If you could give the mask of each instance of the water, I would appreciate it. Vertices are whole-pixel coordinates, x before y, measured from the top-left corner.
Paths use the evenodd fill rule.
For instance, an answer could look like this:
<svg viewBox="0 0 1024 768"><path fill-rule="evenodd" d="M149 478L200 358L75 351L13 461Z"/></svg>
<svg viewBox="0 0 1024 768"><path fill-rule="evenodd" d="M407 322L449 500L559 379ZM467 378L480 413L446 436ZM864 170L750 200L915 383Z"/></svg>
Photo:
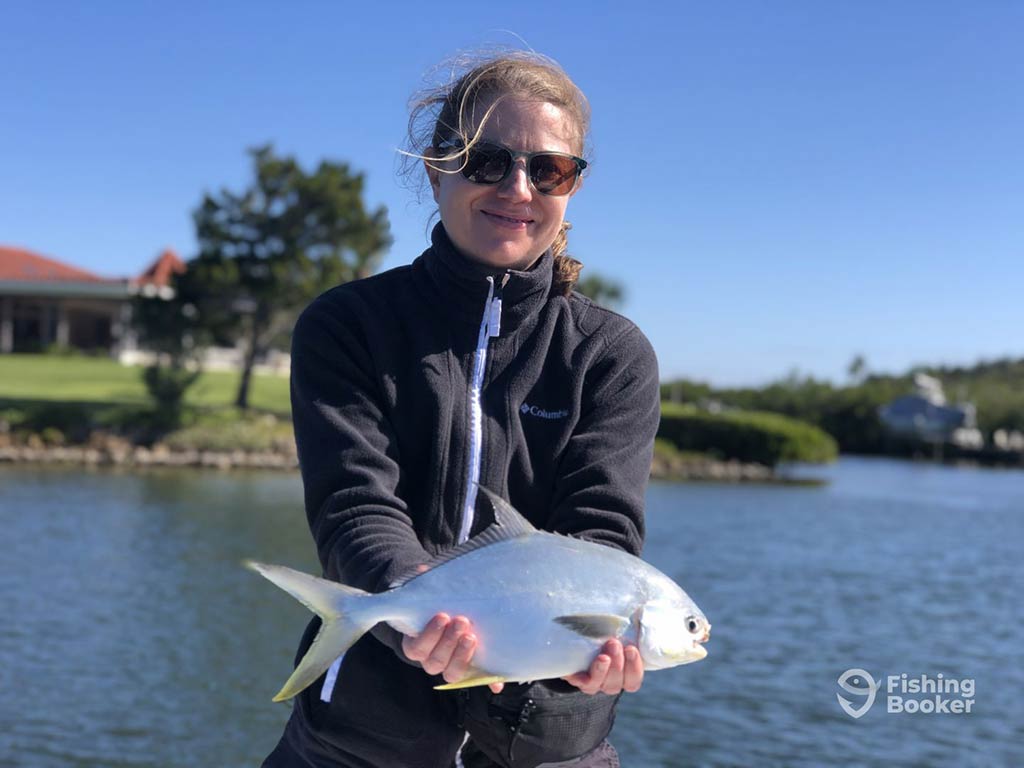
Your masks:
<svg viewBox="0 0 1024 768"><path fill-rule="evenodd" d="M640 693L624 698L613 737L626 766L1019 765L1024 761L1024 608L1018 591L1024 583L1024 473L848 459L827 471L832 482L821 487L652 484L648 496L648 559L681 582L715 625L706 661L649 675ZM4 532L0 577L0 762L3 766L241 766L258 764L279 736L289 708L269 702L289 669L296 639L307 611L238 565L247 556L315 571L316 559L301 512L299 479L292 475L162 471L143 474L0 466L0 526ZM887 714L884 693L861 719L849 718L837 704L837 677L850 667L862 667L877 678L901 673L976 679L975 704L970 715ZM843 694L858 706L864 698Z"/></svg>

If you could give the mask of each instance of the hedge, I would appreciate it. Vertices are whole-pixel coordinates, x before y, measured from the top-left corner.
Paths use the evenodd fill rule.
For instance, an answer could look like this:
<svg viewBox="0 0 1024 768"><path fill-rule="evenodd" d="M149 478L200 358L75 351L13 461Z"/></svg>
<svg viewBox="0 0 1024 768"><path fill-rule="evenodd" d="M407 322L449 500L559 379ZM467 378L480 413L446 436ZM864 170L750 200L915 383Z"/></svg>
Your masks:
<svg viewBox="0 0 1024 768"><path fill-rule="evenodd" d="M723 460L733 459L773 467L782 462L798 462L823 463L835 460L838 454L837 442L830 436L813 425L774 413L736 410L713 413L699 410L692 406L663 403L658 436L674 444L678 450L702 452Z"/></svg>

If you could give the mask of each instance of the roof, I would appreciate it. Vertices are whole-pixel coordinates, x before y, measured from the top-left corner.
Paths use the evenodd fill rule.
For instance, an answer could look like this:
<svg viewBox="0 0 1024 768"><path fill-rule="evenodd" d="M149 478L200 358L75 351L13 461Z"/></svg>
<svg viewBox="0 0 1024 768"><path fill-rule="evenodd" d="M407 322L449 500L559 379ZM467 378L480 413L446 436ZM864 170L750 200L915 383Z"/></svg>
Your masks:
<svg viewBox="0 0 1024 768"><path fill-rule="evenodd" d="M0 281L29 282L45 282L66 283L70 282L101 283L115 282L92 273L26 250L13 247L0 246Z"/></svg>
<svg viewBox="0 0 1024 768"><path fill-rule="evenodd" d="M184 272L187 266L172 249L165 249L136 279L107 278L25 249L0 245L0 294L13 295L63 297L127 298L137 292L147 296L160 296L166 299L175 294L170 284L174 274Z"/></svg>
<svg viewBox="0 0 1024 768"><path fill-rule="evenodd" d="M180 274L186 271L186 265L174 251L168 248L163 251L146 270L133 281L138 284L153 285L161 288L169 286L174 274Z"/></svg>

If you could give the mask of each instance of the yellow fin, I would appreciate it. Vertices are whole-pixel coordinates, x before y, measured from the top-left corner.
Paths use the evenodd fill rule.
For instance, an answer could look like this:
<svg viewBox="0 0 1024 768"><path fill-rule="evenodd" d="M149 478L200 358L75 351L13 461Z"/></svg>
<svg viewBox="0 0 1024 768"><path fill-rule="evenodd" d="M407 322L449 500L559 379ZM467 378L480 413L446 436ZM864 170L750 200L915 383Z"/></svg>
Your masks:
<svg viewBox="0 0 1024 768"><path fill-rule="evenodd" d="M436 690L453 690L505 682L507 679L501 676L487 675L489 676L481 676L465 678L457 682L440 685L433 688Z"/></svg>

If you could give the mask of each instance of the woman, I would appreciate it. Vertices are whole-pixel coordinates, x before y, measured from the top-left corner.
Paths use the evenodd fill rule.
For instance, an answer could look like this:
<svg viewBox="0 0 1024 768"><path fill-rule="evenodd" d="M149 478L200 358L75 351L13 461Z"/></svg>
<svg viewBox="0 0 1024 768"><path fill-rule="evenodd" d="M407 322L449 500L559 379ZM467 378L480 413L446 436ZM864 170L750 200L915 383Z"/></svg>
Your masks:
<svg viewBox="0 0 1024 768"><path fill-rule="evenodd" d="M589 111L585 97L555 63L535 55L513 54L484 60L445 88L427 95L412 109L412 153L421 159L441 216L428 249L410 265L337 287L315 300L299 319L293 338L292 406L309 522L326 576L374 592L484 528L493 519L486 503L477 504L477 483L498 491L538 527L639 553L643 535L643 497L659 415L657 366L650 344L632 323L571 291L582 265L566 256L566 205L581 186ZM362 638L323 679L300 694L284 735L265 766L520 766L571 760L580 767L619 764L607 741L618 693L639 689L644 671L637 649L609 640L588 671L560 681L438 692L432 686L465 676L477 645L470 618L439 614L414 638L381 625ZM297 659L306 652L320 624L314 618L301 641ZM421 142L415 132L425 119L428 127Z"/></svg>

